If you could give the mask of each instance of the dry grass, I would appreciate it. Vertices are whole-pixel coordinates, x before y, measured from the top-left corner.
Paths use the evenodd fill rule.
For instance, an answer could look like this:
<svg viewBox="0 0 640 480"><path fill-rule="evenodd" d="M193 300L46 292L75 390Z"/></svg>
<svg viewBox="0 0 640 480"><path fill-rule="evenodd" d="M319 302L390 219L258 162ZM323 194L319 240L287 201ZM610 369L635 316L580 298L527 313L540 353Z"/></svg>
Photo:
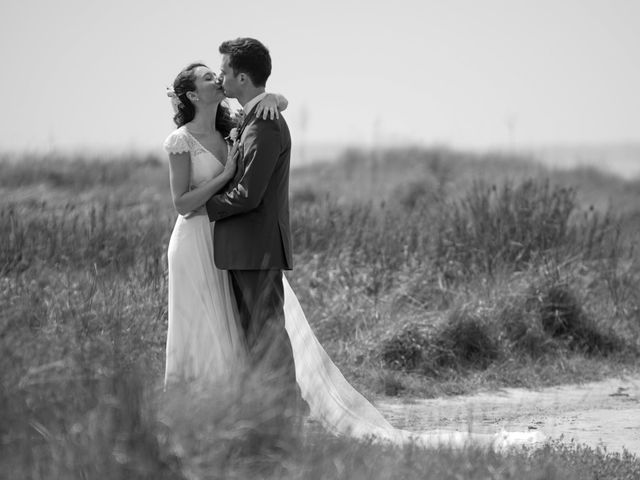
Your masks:
<svg viewBox="0 0 640 480"><path fill-rule="evenodd" d="M640 224L637 185L582 172L576 178L612 196L611 209L592 206L572 177L548 179L540 168L509 158L481 159L452 151L382 151L373 159L354 151L342 163L310 166L292 173L292 220L297 268L288 276L319 338L350 380L367 394L436 394L469 391L481 385L536 385L592 378L637 363L640 320L640 267L632 245ZM166 325L166 249L174 217L168 195L167 166L153 158L111 161L44 157L0 162L0 294L1 448L0 467L13 478L377 478L580 478L599 470L602 478L634 478L639 468L635 459L613 457L586 449L553 448L527 456L498 457L484 452L429 452L335 439L313 428L290 439L291 448L272 455L242 454L247 438L261 438L254 417L235 407L252 398L246 390L231 389L213 402L200 401L208 392L160 392ZM624 197L615 203L622 184Z"/></svg>

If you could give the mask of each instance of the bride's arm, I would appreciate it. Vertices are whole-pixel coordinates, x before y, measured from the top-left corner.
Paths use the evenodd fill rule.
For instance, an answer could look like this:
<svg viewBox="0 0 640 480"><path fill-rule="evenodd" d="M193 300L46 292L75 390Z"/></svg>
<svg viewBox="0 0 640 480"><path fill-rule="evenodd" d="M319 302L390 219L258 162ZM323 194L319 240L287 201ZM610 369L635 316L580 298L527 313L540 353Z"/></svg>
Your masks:
<svg viewBox="0 0 640 480"><path fill-rule="evenodd" d="M236 169L237 151L237 142L229 151L228 158L223 172L196 188L190 190L190 154L187 152L176 154L169 154L170 166L170 184L174 206L180 215L185 215L203 206L210 197L221 190L233 177Z"/></svg>
<svg viewBox="0 0 640 480"><path fill-rule="evenodd" d="M279 118L279 112L286 110L288 106L288 100L283 95L276 93L269 93L257 104L256 111L256 118L261 116L265 119L270 118L270 119Z"/></svg>

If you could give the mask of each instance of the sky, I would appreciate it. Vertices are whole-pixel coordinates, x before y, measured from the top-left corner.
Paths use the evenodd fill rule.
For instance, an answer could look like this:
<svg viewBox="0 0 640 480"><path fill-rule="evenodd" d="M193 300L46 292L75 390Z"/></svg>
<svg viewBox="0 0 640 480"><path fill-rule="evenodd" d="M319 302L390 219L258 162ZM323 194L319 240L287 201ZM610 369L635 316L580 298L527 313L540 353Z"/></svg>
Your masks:
<svg viewBox="0 0 640 480"><path fill-rule="evenodd" d="M163 141L173 128L171 105L164 91L182 68L192 61L204 61L216 72L221 64L217 48L222 41L246 35L260 39L270 50L274 66L266 89L284 94L290 102L286 115L295 145L318 143L374 145L437 144L468 148L502 146L592 143L640 142L640 0L399 0L380 2L372 0L288 0L221 2L213 0L166 1L162 0L2 0L0 23L0 91L4 92L0 122L0 151L98 150L119 151L159 151Z"/></svg>

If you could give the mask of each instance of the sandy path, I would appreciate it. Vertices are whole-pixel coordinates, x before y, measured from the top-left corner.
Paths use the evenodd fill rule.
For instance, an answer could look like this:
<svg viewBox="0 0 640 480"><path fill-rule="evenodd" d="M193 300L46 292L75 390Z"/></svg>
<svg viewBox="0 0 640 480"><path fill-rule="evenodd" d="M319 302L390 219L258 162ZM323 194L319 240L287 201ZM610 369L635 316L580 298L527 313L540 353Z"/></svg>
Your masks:
<svg viewBox="0 0 640 480"><path fill-rule="evenodd" d="M416 431L438 428L457 429L468 429L470 425L473 431L484 432L496 432L502 427L510 431L525 431L529 428L537 428L554 439L563 435L566 442L574 441L592 446L605 446L607 450L621 452L624 448L640 457L640 375L578 385L569 385L533 390L506 388L497 392L490 392L473 395L432 399L401 399L385 398L374 402L394 426Z"/></svg>

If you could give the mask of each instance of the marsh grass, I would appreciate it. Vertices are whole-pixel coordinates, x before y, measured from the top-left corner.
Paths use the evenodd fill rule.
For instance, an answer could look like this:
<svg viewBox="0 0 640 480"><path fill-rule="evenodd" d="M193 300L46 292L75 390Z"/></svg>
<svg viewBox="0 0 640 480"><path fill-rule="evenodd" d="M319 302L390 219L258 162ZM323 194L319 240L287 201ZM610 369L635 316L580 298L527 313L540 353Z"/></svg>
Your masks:
<svg viewBox="0 0 640 480"><path fill-rule="evenodd" d="M506 158L480 159L439 149L379 152L373 159L364 152L353 152L341 163L312 166L292 172L292 223L297 267L288 276L321 342L352 383L368 395L464 393L484 386L537 385L594 378L636 365L640 322L640 271L633 244L640 214L631 201L640 195L633 183L624 186L624 208L594 207L578 186L546 176L538 168ZM549 448L530 456L498 456L481 451L439 452L405 449L333 437L312 425L289 438L292 447L276 454L247 455L241 452L248 435L260 438L259 421L251 414L251 391L233 389L225 394L184 390L161 392L166 324L166 250L174 217L168 193L167 168L152 157L109 161L35 157L0 161L0 349L1 385L0 400L1 470L14 478L473 478L582 478L594 471L603 472L599 478L631 478L638 468L637 460L584 449ZM591 173L587 180L604 192L610 182L614 207L620 182Z"/></svg>

